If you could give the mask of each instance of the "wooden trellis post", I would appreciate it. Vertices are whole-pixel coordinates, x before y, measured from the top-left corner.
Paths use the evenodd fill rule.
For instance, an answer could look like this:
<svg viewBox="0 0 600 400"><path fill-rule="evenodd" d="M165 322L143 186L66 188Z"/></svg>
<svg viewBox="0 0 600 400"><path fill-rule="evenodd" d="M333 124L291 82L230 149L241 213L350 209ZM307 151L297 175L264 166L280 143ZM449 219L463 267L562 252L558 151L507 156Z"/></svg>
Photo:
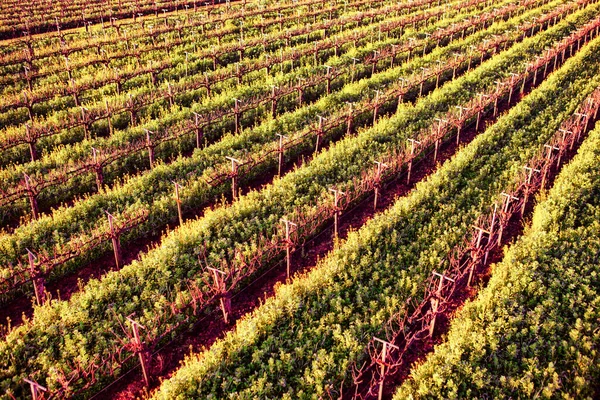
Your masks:
<svg viewBox="0 0 600 400"><path fill-rule="evenodd" d="M317 130L316 141L314 154L316 155L318 152L320 145L320 140L324 133L323 126L323 122L328 119L327 118L320 115L318 116L319 120Z"/></svg>
<svg viewBox="0 0 600 400"><path fill-rule="evenodd" d="M482 109L478 111L477 115L476 126L475 130L478 132L482 113L483 110ZM484 93L478 93L479 99L480 104L484 98L489 98L490 96Z"/></svg>
<svg viewBox="0 0 600 400"><path fill-rule="evenodd" d="M23 173L25 185L28 195L32 212L32 216L34 220L38 219L39 214L38 211L38 207L37 200L36 198L37 194L33 188L32 188L29 175L25 173Z"/></svg>
<svg viewBox="0 0 600 400"><path fill-rule="evenodd" d="M485 229L478 226L473 226L477 231L478 229L478 234L475 248L478 249L481 247L481 243L483 238L483 234L488 234L488 237L491 237L491 231ZM468 287L472 286L471 285L473 276L476 263L476 253L474 250L472 257L472 261L470 269L467 284Z"/></svg>
<svg viewBox="0 0 600 400"><path fill-rule="evenodd" d="M288 139L288 136L283 135L278 133L277 136L279 137L278 152L278 177L281 177L282 167L283 169L284 149L285 151L284 144L284 139Z"/></svg>
<svg viewBox="0 0 600 400"><path fill-rule="evenodd" d="M531 183L532 178L534 172L540 173L542 171L526 166L522 167L527 171L528 171L528 173L526 181L527 186L525 190L523 204L521 212L521 216L523 216L525 211L526 206L528 201L529 191L529 186Z"/></svg>
<svg viewBox="0 0 600 400"><path fill-rule="evenodd" d="M117 268L120 268L122 265L120 242L119 234L116 230L114 224L114 216L107 211L105 212L108 218L110 234Z"/></svg>
<svg viewBox="0 0 600 400"><path fill-rule="evenodd" d="M231 166L232 188L232 199L235 200L237 199L237 181L236 179L238 175L238 168L240 164L242 164L243 163L239 160L232 157L226 156L226 160L227 159L231 161Z"/></svg>
<svg viewBox="0 0 600 400"><path fill-rule="evenodd" d="M437 128L437 134L434 146L434 163L436 163L439 149L439 146L441 138L441 134L442 124L447 124L448 120L445 119L435 118L435 121L438 123Z"/></svg>
<svg viewBox="0 0 600 400"><path fill-rule="evenodd" d="M444 279L449 281L453 283L456 281L455 280L437 272L433 270L433 275L440 278L435 294L431 299L431 305L432 319L430 323L429 336L432 337L434 332L436 319L442 292Z"/></svg>
<svg viewBox="0 0 600 400"><path fill-rule="evenodd" d="M181 187L178 183L173 181L174 187L174 198L177 204L179 223L180 227L183 223L183 218L182 214L181 201L179 191Z"/></svg>
<svg viewBox="0 0 600 400"><path fill-rule="evenodd" d="M346 118L347 122L347 126L346 135L348 136L352 133L353 113L353 109L354 103L350 102L345 102L348 106L348 113Z"/></svg>
<svg viewBox="0 0 600 400"><path fill-rule="evenodd" d="M493 117L496 117L498 113L498 103L500 95L500 90L501 88L504 84L504 82L497 80L494 82L496 85L496 95L494 100L494 104Z"/></svg>
<svg viewBox="0 0 600 400"><path fill-rule="evenodd" d="M333 67L328 65L324 65L324 66L327 70L326 75L327 82L326 89L327 96L328 95L331 93L331 78L332 80L331 73Z"/></svg>
<svg viewBox="0 0 600 400"><path fill-rule="evenodd" d="M404 89L408 82L407 79L403 78L399 78L400 86L401 84L400 91L398 98L397 110L398 112L402 103L403 103Z"/></svg>
<svg viewBox="0 0 600 400"><path fill-rule="evenodd" d="M388 354L388 346L399 351L399 347L391 343L373 336L373 339L383 344L382 352L381 355L381 359L377 361L380 365L381 383L380 381L378 396L378 400L381 400L383 396L383 392L385 376L386 366L387 366L386 361Z"/></svg>
<svg viewBox="0 0 600 400"><path fill-rule="evenodd" d="M91 139L90 138L90 134L88 126L88 124L86 116L86 112L89 111L88 109L82 106L81 107L81 119L84 131L84 138L87 140Z"/></svg>
<svg viewBox="0 0 600 400"><path fill-rule="evenodd" d="M399 46L395 44L391 44L392 51L391 52L390 61L390 65L389 69L394 68L395 61L395 57L397 52L397 47Z"/></svg>
<svg viewBox="0 0 600 400"><path fill-rule="evenodd" d="M544 147L548 150L546 154L547 163L545 163L542 178L541 188L545 188L548 171L551 166L550 160L551 160L553 150L561 151L560 150L560 148L556 146L553 146L545 144Z"/></svg>
<svg viewBox="0 0 600 400"><path fill-rule="evenodd" d="M25 124L26 133L26 137L29 147L31 159L32 162L36 160L37 158L37 154L36 147L35 147L37 139L36 135L32 135L31 130L31 125L28 123Z"/></svg>
<svg viewBox="0 0 600 400"><path fill-rule="evenodd" d="M354 82L355 77L356 63L360 61L358 58L352 57L351 60L353 61L351 69L351 82Z"/></svg>
<svg viewBox="0 0 600 400"><path fill-rule="evenodd" d="M113 124L112 123L112 114L107 99L105 99L105 103L106 115L107 122L109 129L109 135L112 136L114 132Z"/></svg>
<svg viewBox="0 0 600 400"><path fill-rule="evenodd" d="M576 141L580 141L581 135L586 130L589 120L589 114L585 113L574 112L576 113L572 114L581 119L582 124L581 129L578 129ZM572 151L573 146L572 144L571 149Z"/></svg>
<svg viewBox="0 0 600 400"><path fill-rule="evenodd" d="M100 151L94 147L92 147L92 159L94 167L95 175L96 179L96 183L98 191L100 191L102 187L103 183L103 177L102 164L99 159Z"/></svg>
<svg viewBox="0 0 600 400"><path fill-rule="evenodd" d="M188 61L190 53L186 51L184 52L185 56L185 76L188 77Z"/></svg>
<svg viewBox="0 0 600 400"><path fill-rule="evenodd" d="M239 132L240 128L240 112L239 105L242 101L234 97L234 108L235 128L235 132L236 136Z"/></svg>
<svg viewBox="0 0 600 400"><path fill-rule="evenodd" d="M137 119L133 97L130 92L128 96L128 105L130 114L131 126L134 127L137 125Z"/></svg>
<svg viewBox="0 0 600 400"><path fill-rule="evenodd" d="M23 381L29 384L33 400L42 400L44 396L43 396L42 392L47 392L47 388L43 386L32 380L25 378L24 377Z"/></svg>
<svg viewBox="0 0 600 400"><path fill-rule="evenodd" d="M470 72L472 62L473 50L474 49L476 49L476 46L472 45L469 46L469 51L468 55L469 55L468 61L468 65L467 72Z"/></svg>
<svg viewBox="0 0 600 400"><path fill-rule="evenodd" d="M409 53L407 57L407 63L411 61L412 53L413 49L415 48L414 44L416 40L414 37L410 37L409 40L408 46L409 50Z"/></svg>
<svg viewBox="0 0 600 400"><path fill-rule="evenodd" d="M276 90L279 89L279 86L273 85L271 85L272 90L271 99L271 114L274 119L276 117L277 99L276 94Z"/></svg>
<svg viewBox="0 0 600 400"><path fill-rule="evenodd" d="M424 67L421 67L421 74L420 85L419 96L418 95L419 99L422 95L425 79L426 72L428 69Z"/></svg>
<svg viewBox="0 0 600 400"><path fill-rule="evenodd" d="M519 76L518 74L514 73L511 72L510 74L511 78L509 91L508 104L509 105L511 104L514 87L514 79Z"/></svg>
<svg viewBox="0 0 600 400"><path fill-rule="evenodd" d="M457 127L457 137L456 141L457 147L460 143L460 136L462 128L463 120L463 111L467 111L471 109L466 107L460 106L455 106L459 111L459 124Z"/></svg>
<svg viewBox="0 0 600 400"><path fill-rule="evenodd" d="M438 70L436 72L436 84L435 88L438 89L439 85L440 76L442 72L441 68L440 70L442 63L442 61L438 59L437 62L437 68Z"/></svg>
<svg viewBox="0 0 600 400"><path fill-rule="evenodd" d="M567 135L572 135L573 139L574 137L574 132L571 130L569 130L563 129L562 128L558 130L563 134L563 146L566 140ZM573 143L572 141L571 148L572 149L573 147ZM560 158L558 159L560 160ZM559 162L560 165L560 161Z"/></svg>
<svg viewBox="0 0 600 400"><path fill-rule="evenodd" d="M135 350L139 357L143 375L146 386L147 387L151 386L150 385L146 362L144 355L143 347L144 345L140 337L139 333L139 329L147 329L136 321L129 317L125 318L130 322L133 336L132 340Z"/></svg>
<svg viewBox="0 0 600 400"><path fill-rule="evenodd" d="M380 52L376 50L373 51L372 68L371 75L375 75L376 71L377 63L378 60L377 60L380 54Z"/></svg>
<svg viewBox="0 0 600 400"><path fill-rule="evenodd" d="M291 261L291 252L292 242L290 237L292 232L293 227L294 229L298 225L284 218L280 219L285 225L285 235L286 257L286 267L287 279L291 278L290 277Z"/></svg>
<svg viewBox="0 0 600 400"><path fill-rule="evenodd" d="M456 76L456 72L457 68L460 64L458 62L458 58L462 56L462 54L458 53L453 53L454 59L453 67L453 71L452 80L454 80Z"/></svg>
<svg viewBox="0 0 600 400"><path fill-rule="evenodd" d="M375 96L373 116L373 124L374 126L376 122L379 105L379 97L381 93L381 91L377 89L376 91L375 89Z"/></svg>
<svg viewBox="0 0 600 400"><path fill-rule="evenodd" d="M229 324L229 317L231 314L231 298L226 291L226 287L225 280L222 278L227 275L225 272L215 268L207 267L207 269L213 273L213 277L215 286L221 293L220 304L224 319L225 324Z"/></svg>
<svg viewBox="0 0 600 400"><path fill-rule="evenodd" d="M383 169L388 167L388 165L382 162L378 161L373 162L377 165L377 169L375 177L374 194L374 211L376 211L377 207L378 200L380 187L381 187L381 178L383 170Z"/></svg>
<svg viewBox="0 0 600 400"><path fill-rule="evenodd" d="M329 188L328 190L333 193L334 193L334 239L338 239L338 227L340 214L341 210L339 207L339 200L341 195L345 195L345 192L343 192L337 189L333 188Z"/></svg>
<svg viewBox="0 0 600 400"><path fill-rule="evenodd" d="M489 239L487 240L491 241L492 239L493 234L496 220L497 216L498 208L497 204L495 202L491 223L490 221L489 232ZM487 264L487 262L489 254L489 250L487 250L485 254L484 263L485 264Z"/></svg>
<svg viewBox="0 0 600 400"><path fill-rule="evenodd" d="M193 112L195 120L196 134L196 148L200 148L201 146L201 141L203 137L203 128L201 124L200 123L202 117L197 113Z"/></svg>
<svg viewBox="0 0 600 400"><path fill-rule="evenodd" d="M147 129L143 129L146 135L146 146L148 150L149 162L149 163L151 170L154 166L154 147L151 140L151 134L155 133Z"/></svg>
<svg viewBox="0 0 600 400"><path fill-rule="evenodd" d="M410 138L406 140L411 143L411 147L410 154L410 158L408 166L407 177L407 185L410 184L411 173L412 171L413 161L415 150L415 144L420 145L421 145L421 142L411 138Z"/></svg>
<svg viewBox="0 0 600 400"><path fill-rule="evenodd" d="M517 197L513 196L510 194L503 192L501 194L503 197L503 206L502 211L505 216L508 211L508 209L511 201L517 201L520 199ZM498 246L500 246L502 241L503 231L504 227L500 224L499 228L498 237Z"/></svg>
<svg viewBox="0 0 600 400"><path fill-rule="evenodd" d="M45 288L44 279L38 276L38 269L35 264L35 260L37 257L28 249L26 249L28 254L28 261L30 272L31 280L34 288L34 292L36 300L36 304L39 306L43 304L45 299Z"/></svg>

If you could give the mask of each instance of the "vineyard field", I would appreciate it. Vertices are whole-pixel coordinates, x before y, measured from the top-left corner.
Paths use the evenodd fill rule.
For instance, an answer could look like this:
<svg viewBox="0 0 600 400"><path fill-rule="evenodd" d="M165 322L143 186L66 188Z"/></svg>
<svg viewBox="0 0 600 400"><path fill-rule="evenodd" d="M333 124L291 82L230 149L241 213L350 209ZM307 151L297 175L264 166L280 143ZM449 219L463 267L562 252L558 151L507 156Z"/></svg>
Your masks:
<svg viewBox="0 0 600 400"><path fill-rule="evenodd" d="M10 2L0 5L0 250L0 398L159 398L289 398L389 399L450 398L593 398L599 396L597 291L600 128L595 127L600 108L600 3L596 0L252 0L228 1L161 0Z"/></svg>

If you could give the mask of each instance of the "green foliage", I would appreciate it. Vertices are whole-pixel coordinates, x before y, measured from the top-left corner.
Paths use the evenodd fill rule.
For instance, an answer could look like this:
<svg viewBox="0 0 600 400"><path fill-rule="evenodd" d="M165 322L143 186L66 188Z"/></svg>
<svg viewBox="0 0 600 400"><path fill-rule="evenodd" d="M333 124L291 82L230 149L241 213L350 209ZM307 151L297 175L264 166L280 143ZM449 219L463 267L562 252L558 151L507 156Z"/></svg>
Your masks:
<svg viewBox="0 0 600 400"><path fill-rule="evenodd" d="M495 266L488 286L472 301L467 303L452 323L448 337L425 362L411 372L411 377L398 391L394 399L421 398L480 398L484 396L498 398L591 398L598 395L598 383L600 379L600 328L600 172L600 129L596 128L588 137L571 163L564 168L544 201L536 206L531 227L506 253L503 261Z"/></svg>

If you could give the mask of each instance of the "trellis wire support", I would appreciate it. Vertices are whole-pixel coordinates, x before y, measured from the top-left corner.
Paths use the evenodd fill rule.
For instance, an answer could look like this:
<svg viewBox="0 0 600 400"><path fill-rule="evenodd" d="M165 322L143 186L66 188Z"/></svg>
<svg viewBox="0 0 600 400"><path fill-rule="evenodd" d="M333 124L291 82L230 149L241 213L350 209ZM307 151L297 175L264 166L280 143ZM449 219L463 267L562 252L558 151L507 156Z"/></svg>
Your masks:
<svg viewBox="0 0 600 400"><path fill-rule="evenodd" d="M298 84L298 102L300 107L302 106L303 100L303 89L304 91L303 82L307 81L305 80L307 79L299 77L297 78Z"/></svg>
<svg viewBox="0 0 600 400"><path fill-rule="evenodd" d="M346 102L346 103L348 106L347 125L346 135L348 136L350 135L352 131L353 113L354 109L353 111L354 103L352 102Z"/></svg>
<svg viewBox="0 0 600 400"><path fill-rule="evenodd" d="M283 167L284 149L284 140L288 140L288 136L277 133L278 138L279 136L278 151L278 177L281 177L282 167Z"/></svg>
<svg viewBox="0 0 600 400"><path fill-rule="evenodd" d="M225 156L226 159L231 161L231 166L232 188L232 199L235 200L237 199L237 184L236 186L237 180L236 180L238 173L238 168L241 163L242 165L242 161L239 160L229 156Z"/></svg>
<svg viewBox="0 0 600 400"><path fill-rule="evenodd" d="M471 45L469 47L469 56L467 72L470 72L472 62L473 50L477 48L475 47L477 46Z"/></svg>
<svg viewBox="0 0 600 400"><path fill-rule="evenodd" d="M574 132L571 130L569 130L563 129L562 128L558 130L563 134L563 146L566 139L567 135L573 135L573 139L574 137ZM572 150L573 146L573 141L571 141L571 145L570 147Z"/></svg>
<svg viewBox="0 0 600 400"><path fill-rule="evenodd" d="M47 388L30 379L24 378L23 381L29 384L33 400L40 400L43 398L43 394L41 397L41 392L47 392Z"/></svg>
<svg viewBox="0 0 600 400"><path fill-rule="evenodd" d="M327 69L326 75L327 79L326 93L329 95L331 92L331 72L333 68L334 67L327 65L322 66Z"/></svg>
<svg viewBox="0 0 600 400"><path fill-rule="evenodd" d="M438 162L437 161L438 154L440 141L441 139L441 134L442 124L447 124L449 120L445 119L435 118L434 121L438 122L437 129L437 134L434 146L435 146L434 151L434 163Z"/></svg>
<svg viewBox="0 0 600 400"><path fill-rule="evenodd" d="M206 268L213 273L213 277L215 285L221 292L225 293L225 282L222 278L227 275L224 271L211 267ZM231 313L231 301L230 297L226 295L220 297L220 304L222 311L225 323L228 324L229 322L229 317Z"/></svg>
<svg viewBox="0 0 600 400"><path fill-rule="evenodd" d="M181 201L179 191L181 187L177 182L173 181L172 182L174 185L174 198L176 202L178 211L179 225L183 225L183 218L181 205Z"/></svg>
<svg viewBox="0 0 600 400"><path fill-rule="evenodd" d="M146 146L148 150L149 162L151 170L154 166L154 160L155 162L154 155L154 148L152 144L151 137L150 135L155 133L154 132L147 129L143 129L146 135Z"/></svg>
<svg viewBox="0 0 600 400"><path fill-rule="evenodd" d="M574 112L576 113L572 114L580 118L580 122L584 122L580 129L578 129L577 136L577 141L579 141L582 133L586 130L588 122L589 122L589 114L585 113Z"/></svg>
<svg viewBox="0 0 600 400"><path fill-rule="evenodd" d="M512 72L510 73L511 79L509 92L508 103L506 104L510 105L512 101L512 97L514 89L514 79L520 75Z"/></svg>
<svg viewBox="0 0 600 400"><path fill-rule="evenodd" d="M494 82L496 85L496 95L494 101L494 106L493 117L496 117L498 113L498 104L500 91L502 86L504 86L505 83L499 80L497 80Z"/></svg>
<svg viewBox="0 0 600 400"><path fill-rule="evenodd" d="M105 214L106 214L108 219L109 225L110 234L117 268L120 268L122 265L120 242L119 236L115 229L114 224L114 217L112 214L105 210Z"/></svg>
<svg viewBox="0 0 600 400"><path fill-rule="evenodd" d="M31 208L32 212L32 216L34 220L37 220L39 215L38 210L38 206L36 196L31 186L31 183L29 175L25 173L23 173L25 184L26 190L27 190Z"/></svg>
<svg viewBox="0 0 600 400"><path fill-rule="evenodd" d="M419 96L417 97L421 98L422 96L423 89L424 85L426 72L428 69L425 67L420 67L421 71L421 80L420 85Z"/></svg>
<svg viewBox="0 0 600 400"><path fill-rule="evenodd" d="M35 297L36 299L36 304L39 306L44 303L45 296L45 292L44 285L38 285L38 279L36 276L38 272L35 263L36 256L28 249L26 249L28 254L28 262L30 270L32 285L33 283Z"/></svg>
<svg viewBox="0 0 600 400"><path fill-rule="evenodd" d="M102 166L99 160L100 150L94 147L92 147L92 161L93 161L96 178L96 183L98 191L100 191L102 187L103 183L103 175Z"/></svg>
<svg viewBox="0 0 600 400"><path fill-rule="evenodd" d="M404 89L408 82L408 80L404 78L399 78L398 82L399 81L401 85L400 89L400 93L398 97L397 111L399 111L400 107L403 102L404 93Z"/></svg>
<svg viewBox="0 0 600 400"><path fill-rule="evenodd" d="M382 162L378 161L373 162L377 165L377 169L375 177L374 198L374 211L376 211L379 194L379 191L381 183L381 176L384 168L388 168L388 165Z"/></svg>
<svg viewBox="0 0 600 400"><path fill-rule="evenodd" d="M379 99L381 92L382 94L381 90L377 89L375 91L375 104L373 114L373 125L375 125L377 117L379 105Z"/></svg>
<svg viewBox="0 0 600 400"><path fill-rule="evenodd" d="M107 99L105 99L105 103L106 115L107 122L109 129L109 135L112 136L114 131L113 125L112 122L112 114Z"/></svg>
<svg viewBox="0 0 600 400"><path fill-rule="evenodd" d="M338 225L340 213L340 210L338 206L340 197L340 195L345 195L345 192L343 192L337 189L333 188L329 188L328 190L333 193L334 193L334 239L338 239Z"/></svg>
<svg viewBox="0 0 600 400"><path fill-rule="evenodd" d="M28 142L31 160L32 162L36 160L37 158L37 153L35 145L36 145L36 139L38 138L34 138L31 133L31 126L28 121L27 123L25 123L26 134L26 138Z"/></svg>
<svg viewBox="0 0 600 400"><path fill-rule="evenodd" d="M454 59L453 71L452 80L454 80L456 76L457 62L458 58L462 56L462 54L458 53L453 53Z"/></svg>
<svg viewBox="0 0 600 400"><path fill-rule="evenodd" d="M233 98L234 102L234 108L235 128L235 132L236 136L239 132L240 128L240 116L239 105L241 102L241 100L237 98Z"/></svg>
<svg viewBox="0 0 600 400"><path fill-rule="evenodd" d="M527 186L524 195L524 199L522 208L521 212L521 216L523 216L524 215L526 206L528 201L529 191L529 186L531 183L532 178L534 172L540 173L542 171L526 166L522 167L527 171L528 171L526 182Z"/></svg>
<svg viewBox="0 0 600 400"><path fill-rule="evenodd" d="M431 299L431 303L432 319L430 324L429 333L430 337L432 337L434 332L437 313L441 296L441 291L442 293L444 279L449 281L453 283L456 281L455 280L437 272L433 270L433 275L440 278L436 291L435 295Z"/></svg>
<svg viewBox="0 0 600 400"><path fill-rule="evenodd" d="M90 111L85 107L81 106L80 108L81 110L81 114L84 132L84 138L87 140L91 139L90 138L90 134L86 118L86 112Z"/></svg>
<svg viewBox="0 0 600 400"><path fill-rule="evenodd" d="M481 118L482 110L479 110L477 115L476 128L475 127L476 132L478 132ZM484 98L490 98L490 96L484 93L478 93L480 103Z"/></svg>
<svg viewBox="0 0 600 400"><path fill-rule="evenodd" d="M193 112L195 120L196 134L196 148L200 148L201 146L201 140L203 137L203 129L200 123L201 118L202 118L199 113Z"/></svg>
<svg viewBox="0 0 600 400"><path fill-rule="evenodd" d="M462 128L463 111L467 111L471 109L470 108L462 106L455 106L459 111L459 117L460 123L458 127L457 125L457 132L456 145L458 146L460 142L460 136Z"/></svg>
<svg viewBox="0 0 600 400"><path fill-rule="evenodd" d="M546 181L548 170L551 166L550 160L551 161L552 154L553 150L560 151L560 148L556 146L552 146L545 143L544 148L548 150L546 154L546 158L549 162L545 165L542 178L541 188L545 188L546 184ZM559 156L560 158L560 154L559 152Z"/></svg>
<svg viewBox="0 0 600 400"><path fill-rule="evenodd" d="M438 89L439 85L439 81L441 73L440 70L441 64L442 66L442 62L439 58L436 62L437 62L437 66L438 70L436 73L436 84L435 88Z"/></svg>
<svg viewBox="0 0 600 400"><path fill-rule="evenodd" d="M319 149L321 136L323 135L323 122L329 118L324 117L320 115L317 117L319 118L316 141L314 154L316 155L317 154Z"/></svg>
<svg viewBox="0 0 600 400"><path fill-rule="evenodd" d="M139 333L139 329L147 329L139 323L128 316L126 319L130 322L133 335L133 343L136 347L136 352L139 358L146 387L149 387L150 385L146 362L142 349L143 343L141 340Z"/></svg>
<svg viewBox="0 0 600 400"><path fill-rule="evenodd" d="M490 230L487 230L478 226L473 226L477 231L478 229L478 234L475 248L478 249L481 247L481 243L483 239L483 234L487 234L490 239L492 234ZM467 286L470 287L471 285L475 267L476 263L476 256L474 251L472 258L473 257L470 268L467 282ZM486 258L487 260L487 255Z"/></svg>
<svg viewBox="0 0 600 400"><path fill-rule="evenodd" d="M399 347L387 341L380 339L376 337L373 337L374 340L380 342L383 346L382 350L380 363L381 369L380 368L381 379L380 386L379 384L378 400L381 400L383 396L383 390L385 377L386 361L388 354L388 346L399 351Z"/></svg>
<svg viewBox="0 0 600 400"><path fill-rule="evenodd" d="M412 172L413 158L415 150L415 145L421 145L421 142L414 139L410 138L406 141L410 142L411 146L410 155L410 159L408 167L407 176L407 185L410 184L411 172Z"/></svg>
<svg viewBox="0 0 600 400"><path fill-rule="evenodd" d="M423 50L422 57L425 57L426 54L427 44L428 39L431 37L431 34L426 32L425 34L424 32L425 38L423 40Z"/></svg>
<svg viewBox="0 0 600 400"><path fill-rule="evenodd" d="M276 94L276 90L279 89L279 86L275 85L270 85L271 89L272 89L271 100L271 114L274 119L276 116L277 101Z"/></svg>
<svg viewBox="0 0 600 400"><path fill-rule="evenodd" d="M352 67L351 82L354 82L355 77L356 63L361 61L357 58L353 57L351 58L352 62Z"/></svg>
<svg viewBox="0 0 600 400"><path fill-rule="evenodd" d="M503 208L502 210L505 215L508 211L509 206L511 201L517 201L520 199L519 198L507 193L503 192L502 191L501 196L503 196ZM501 224L499 228L498 239L498 246L500 246L502 241L503 231L503 227Z"/></svg>
<svg viewBox="0 0 600 400"><path fill-rule="evenodd" d="M294 223L285 218L280 219L285 225L285 232L286 254L286 273L287 279L290 279L291 259L291 249L292 243L290 237L293 228L297 227L297 224Z"/></svg>
<svg viewBox="0 0 600 400"><path fill-rule="evenodd" d="M380 51L376 50L374 50L373 53L373 61L371 74L373 75L376 73L377 59L380 55Z"/></svg>

